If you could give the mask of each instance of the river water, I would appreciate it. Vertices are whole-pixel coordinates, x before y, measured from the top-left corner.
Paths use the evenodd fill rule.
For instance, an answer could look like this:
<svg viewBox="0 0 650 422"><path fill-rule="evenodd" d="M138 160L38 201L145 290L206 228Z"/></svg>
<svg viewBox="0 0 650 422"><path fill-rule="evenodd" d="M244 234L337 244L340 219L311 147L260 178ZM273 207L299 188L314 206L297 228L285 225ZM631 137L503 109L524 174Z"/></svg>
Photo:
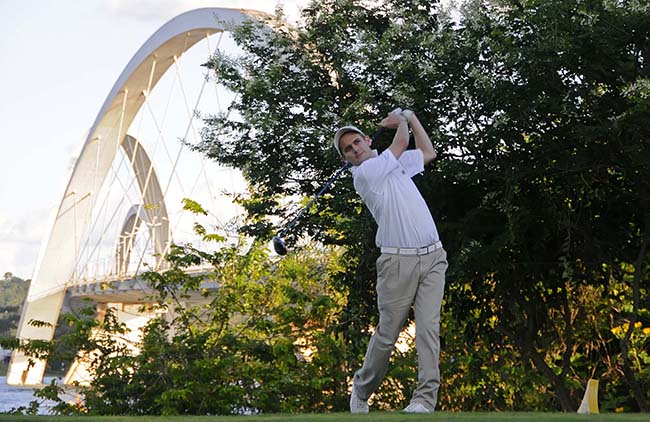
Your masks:
<svg viewBox="0 0 650 422"><path fill-rule="evenodd" d="M35 398L33 394L35 388L31 387L19 387L6 385L6 376L0 376L0 412L8 412L21 406L27 408L30 402L34 400L43 401L39 398ZM50 406L54 404L52 401L46 401L41 404L39 410L39 414L48 414ZM49 377L45 377L43 381L45 384L49 384L53 378Z"/></svg>

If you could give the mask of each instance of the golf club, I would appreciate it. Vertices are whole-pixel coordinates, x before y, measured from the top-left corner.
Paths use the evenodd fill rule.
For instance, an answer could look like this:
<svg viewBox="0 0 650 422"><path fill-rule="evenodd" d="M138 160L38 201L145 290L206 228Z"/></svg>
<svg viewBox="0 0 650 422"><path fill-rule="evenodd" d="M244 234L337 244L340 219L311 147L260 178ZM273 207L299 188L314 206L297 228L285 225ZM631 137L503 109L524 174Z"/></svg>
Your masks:
<svg viewBox="0 0 650 422"><path fill-rule="evenodd" d="M281 230L273 237L272 241L275 252L279 255L286 255L287 251L286 242L281 238L294 226L304 213L331 185L340 175L344 171L352 166L349 162L346 162L343 167L336 171L332 177L326 182L320 190L298 214ZM380 126L370 138L374 141L380 135L384 128Z"/></svg>

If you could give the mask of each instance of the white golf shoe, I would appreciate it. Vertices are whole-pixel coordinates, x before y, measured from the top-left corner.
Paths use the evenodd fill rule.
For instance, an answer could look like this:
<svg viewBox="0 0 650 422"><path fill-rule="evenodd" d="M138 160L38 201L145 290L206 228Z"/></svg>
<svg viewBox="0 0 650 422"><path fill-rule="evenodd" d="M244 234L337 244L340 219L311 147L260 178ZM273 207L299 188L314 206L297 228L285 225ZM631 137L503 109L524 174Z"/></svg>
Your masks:
<svg viewBox="0 0 650 422"><path fill-rule="evenodd" d="M421 403L415 402L411 402L407 407L402 410L402 413L423 414L433 413L433 410L430 410Z"/></svg>
<svg viewBox="0 0 650 422"><path fill-rule="evenodd" d="M350 397L350 412L353 414L369 414L369 406L367 401L362 400L358 397L353 386Z"/></svg>

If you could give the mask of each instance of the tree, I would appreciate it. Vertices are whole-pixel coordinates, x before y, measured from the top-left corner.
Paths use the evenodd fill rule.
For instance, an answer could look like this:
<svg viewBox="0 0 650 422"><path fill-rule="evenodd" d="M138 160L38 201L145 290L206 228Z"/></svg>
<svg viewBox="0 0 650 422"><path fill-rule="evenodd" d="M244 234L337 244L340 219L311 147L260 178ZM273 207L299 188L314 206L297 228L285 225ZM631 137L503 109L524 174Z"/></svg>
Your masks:
<svg viewBox="0 0 650 422"><path fill-rule="evenodd" d="M493 298L499 320L498 330L509 337L553 385L562 410L574 410L576 398L570 387L573 355L589 345L576 343L575 331L580 323L572 314L569 295L584 285L610 285L613 280L624 281L627 263L637 270L633 284L637 303L631 313L612 316L636 322L639 314L639 282L647 276L648 203L647 160L650 153L647 132L640 125L648 117L630 99L629 90L648 76L644 65L647 36L639 35L649 18L648 11L631 1L624 5L600 1L542 2L492 1L493 10L483 8L485 1L468 5L468 12L473 18L461 32L466 47L479 48L479 59L469 63L463 97L474 99L479 106L458 111L465 121L474 122L463 129L472 142L466 147L476 178L491 187L479 209L495 214L503 222L497 234L475 245L482 250L472 258L488 259L489 267L478 274L492 273L493 292L484 292L485 298ZM625 379L640 410L648 411L647 386L641 387L642 374L630 368L626 340L622 339L620 356ZM560 355L553 361L548 353L551 341L564 345ZM478 276L476 283L484 283L486 276ZM470 260L464 268L477 269Z"/></svg>
<svg viewBox="0 0 650 422"><path fill-rule="evenodd" d="M67 403L61 394L64 388L54 383L41 390L38 396L56 401L54 411L63 414L85 413L99 415L184 415L309 412L339 410L347 405L347 382L350 369L345 366L350 350L336 326L346 297L332 288L330 277L338 271L340 255L326 248L306 248L280 260L270 257L266 243L242 241L233 245L223 245L223 238L196 224L194 229L206 241L214 241L215 251L209 252L196 249L190 245L173 245L167 258L170 265L165 272L147 272L142 277L154 288L150 308L161 312L146 325L141 341L133 345L126 340L126 327L117 320L114 309L109 308L99 320L94 309L89 308L75 315L65 315L64 322L72 328L64 335L47 344L18 344L35 354L48 354L51 359L70 352L89 363L92 379L89 387L77 386L84 398L82 405ZM214 270L198 276L186 273L187 266L210 263ZM186 200L186 208L199 213L206 213L200 205Z"/></svg>
<svg viewBox="0 0 650 422"><path fill-rule="evenodd" d="M254 187L254 198L244 203L253 223L246 232L268 238L273 230L267 216L292 212L278 200L292 194L312 195L322 181L334 170L336 159L328 141L338 124L353 122L370 131L381 116L397 105L416 109L442 151L438 165L417 180L436 218L451 259L448 305L469 341L484 348L510 350L509 357L531 365L552 389L558 409L575 410L587 378L598 372L610 377L620 368L632 397L626 405L648 412L648 374L630 358L644 349L630 349L634 331L649 324L647 297L648 189L647 84L648 39L646 32L650 11L639 1L576 0L568 1L469 1L459 24L440 12L435 1L391 0L369 4L354 0L313 2L304 12L305 25L292 31L261 32L248 25L235 34L245 53L239 58L216 56L209 63L224 84L239 95L229 114L211 119L198 150L223 163L242 168ZM341 289L349 286L348 329L363 332L374 324L374 223L345 180L335 186L336 194L324 198L296 230L326 244L345 245L347 265L339 280ZM602 288L605 301L614 296L610 290L630 280L630 293L618 299L609 331L626 322L626 334L619 339L599 324L587 333L579 328L587 308L577 294ZM603 370L598 359L605 353L622 359ZM487 373L485 382L498 389L504 386ZM489 355L477 354L476 362ZM587 356L578 366L578 356Z"/></svg>
<svg viewBox="0 0 650 422"><path fill-rule="evenodd" d="M239 95L230 108L231 114L218 115L208 120L202 143L197 148L216 160L242 169L253 188L253 198L243 202L253 223L246 228L247 234L269 238L273 230L268 218L274 214L287 219L294 207L281 204L280 199L297 194L311 197L341 163L331 147L331 135L342 122L356 123L371 133L380 119L397 105L414 107L431 122L446 106L412 85L412 72L419 70L421 55L434 58L436 50L428 50L440 29L436 15L436 2L424 1L387 2L376 6L364 6L361 1L329 1L312 2L304 11L305 26L294 30L278 28L272 34L250 25L236 30L235 37L246 53L240 58L216 55L208 65L216 71L220 82ZM360 354L365 347L365 341L359 342L358 332L366 332L376 317L374 290L376 252L374 246L375 222L345 179L335 185L336 193L322 198L307 218L303 218L289 238L293 242L303 233L327 244L345 245L347 264L338 281L339 287L350 291L346 329ZM444 71L441 66L434 66L428 77L431 81L443 79ZM388 134L378 143L385 146L390 138ZM239 120L227 116L243 116Z"/></svg>

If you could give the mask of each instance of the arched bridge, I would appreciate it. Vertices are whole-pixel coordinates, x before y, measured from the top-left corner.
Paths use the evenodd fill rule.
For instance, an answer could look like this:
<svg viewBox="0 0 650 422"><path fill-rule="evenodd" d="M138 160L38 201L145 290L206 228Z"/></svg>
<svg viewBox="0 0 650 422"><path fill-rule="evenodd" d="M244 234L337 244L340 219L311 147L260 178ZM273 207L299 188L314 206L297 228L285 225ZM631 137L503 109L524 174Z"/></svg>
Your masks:
<svg viewBox="0 0 650 422"><path fill-rule="evenodd" d="M62 308L71 296L86 295L101 303L121 303L125 309L145 297L148 291L137 276L144 270L165 268L165 257L172 241L179 243L190 241L198 247L201 240L193 237L192 226L201 217L183 210L182 199L188 197L200 203L211 212L200 223L227 235L232 234L239 212L231 200L232 194L246 189L239 171L215 166L187 148L187 144L198 138L201 114L225 113L232 96L206 68L199 66L218 50L237 49L228 29L251 19L266 21L272 17L257 11L219 8L204 8L181 14L164 25L147 40L128 63L112 88L83 141L83 146L69 177L69 181L51 218L49 235L43 243L17 333L18 338L51 340ZM46 361L32 361L22 353L13 352L6 381L15 385L33 385L42 382ZM49 323L49 327L29 325L32 319ZM96 290L110 281L113 290ZM142 318L131 313L134 318L125 318L143 323Z"/></svg>

